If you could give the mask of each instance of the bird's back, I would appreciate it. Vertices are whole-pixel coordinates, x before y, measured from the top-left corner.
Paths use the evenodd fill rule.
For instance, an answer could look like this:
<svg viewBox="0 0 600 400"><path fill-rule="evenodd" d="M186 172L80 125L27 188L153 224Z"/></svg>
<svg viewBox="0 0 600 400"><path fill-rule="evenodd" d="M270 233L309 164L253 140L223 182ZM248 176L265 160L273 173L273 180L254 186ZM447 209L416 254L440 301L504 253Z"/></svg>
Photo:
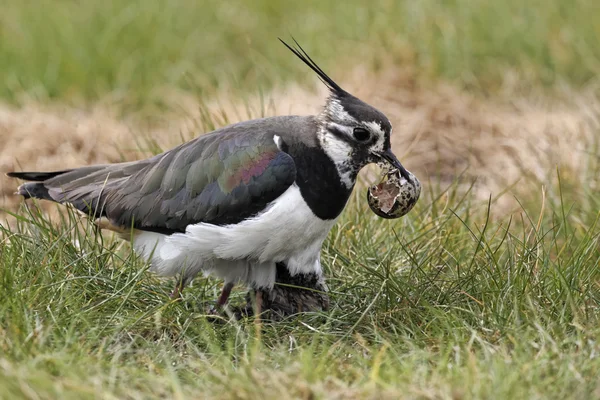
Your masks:
<svg viewBox="0 0 600 400"><path fill-rule="evenodd" d="M76 209L96 217L106 217L115 225L166 233L181 232L191 223L204 222L219 224L235 223L255 214L284 192L295 181L296 169L293 159L278 147L274 140L275 134L290 144L301 142L311 145L311 133L315 128L314 117L281 116L246 121L227 126L201 136L148 159L124 163L97 165L46 173L34 172L13 172L9 176L32 181L19 187L19 195L72 204Z"/></svg>

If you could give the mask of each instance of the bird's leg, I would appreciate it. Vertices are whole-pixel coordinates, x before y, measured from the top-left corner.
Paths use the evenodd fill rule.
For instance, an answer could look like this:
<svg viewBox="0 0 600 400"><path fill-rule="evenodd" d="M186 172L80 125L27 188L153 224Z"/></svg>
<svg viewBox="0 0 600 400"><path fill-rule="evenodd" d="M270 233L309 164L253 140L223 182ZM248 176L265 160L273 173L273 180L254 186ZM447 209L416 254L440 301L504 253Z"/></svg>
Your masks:
<svg viewBox="0 0 600 400"><path fill-rule="evenodd" d="M261 316L263 304L263 291L259 289L257 289L255 293L255 317L254 321L257 325L258 328L261 324Z"/></svg>
<svg viewBox="0 0 600 400"><path fill-rule="evenodd" d="M220 295L218 298L216 303L217 307L224 307L227 302L230 295L231 291L234 286L234 282L228 282L224 284L224 285Z"/></svg>
<svg viewBox="0 0 600 400"><path fill-rule="evenodd" d="M241 316L256 315L263 313L260 318L266 320L280 320L288 316L303 312L316 312L328 310L329 304L328 289L321 271L291 275L285 263L281 262L276 264L276 279L274 287L269 290L255 290L248 293L246 306L237 313Z"/></svg>
<svg viewBox="0 0 600 400"><path fill-rule="evenodd" d="M215 316L219 315L219 309L221 309L227 304L231 291L234 286L234 282L226 282L223 287L221 293L217 299L216 303L214 307L210 306L207 311L207 315Z"/></svg>
<svg viewBox="0 0 600 400"><path fill-rule="evenodd" d="M170 295L170 299L175 299L180 298L184 289L186 285L185 279L182 278L184 277L181 277L177 279L177 280L174 288Z"/></svg>
<svg viewBox="0 0 600 400"><path fill-rule="evenodd" d="M262 312L263 300L263 291L259 289L256 290L255 299L255 303L256 311L255 315L259 317Z"/></svg>

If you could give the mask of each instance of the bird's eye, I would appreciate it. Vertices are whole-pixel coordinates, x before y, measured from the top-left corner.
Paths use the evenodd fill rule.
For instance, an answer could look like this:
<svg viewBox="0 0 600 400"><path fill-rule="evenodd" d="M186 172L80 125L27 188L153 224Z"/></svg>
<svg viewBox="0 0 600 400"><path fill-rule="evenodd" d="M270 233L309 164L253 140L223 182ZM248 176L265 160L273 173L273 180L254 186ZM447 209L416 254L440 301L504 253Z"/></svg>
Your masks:
<svg viewBox="0 0 600 400"><path fill-rule="evenodd" d="M354 138L358 141L365 141L369 139L370 137L370 132L366 129L358 127L353 129L353 134Z"/></svg>

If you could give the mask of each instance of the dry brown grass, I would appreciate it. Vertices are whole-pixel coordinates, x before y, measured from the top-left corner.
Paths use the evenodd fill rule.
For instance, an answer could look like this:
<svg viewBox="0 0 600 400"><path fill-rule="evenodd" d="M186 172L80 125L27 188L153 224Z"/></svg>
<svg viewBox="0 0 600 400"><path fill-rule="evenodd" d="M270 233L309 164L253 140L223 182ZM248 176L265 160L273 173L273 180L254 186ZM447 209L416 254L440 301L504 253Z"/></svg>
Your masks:
<svg viewBox="0 0 600 400"><path fill-rule="evenodd" d="M576 172L585 169L583 153L594 140L599 127L600 100L591 90L587 93L564 91L563 102L544 98L511 98L507 95L500 99L486 100L446 84L426 89L416 86L409 74L389 70L376 76L357 69L344 80L349 91L384 111L392 121L395 131L393 143L396 152L406 167L426 182L428 178L450 181L461 173L465 184L477 179L476 193L485 199L490 193L496 195L513 183L530 179L543 185L555 173L556 167ZM0 105L0 170L53 170L94 163L114 162L142 158L150 153L138 149L140 137L152 138L165 149L201 132L205 117L197 100L176 94L169 95L171 108L147 124L139 115L120 119L114 107L104 105L89 109L31 104L19 109ZM203 105L218 125L227 123L222 114L231 122L261 115L304 114L317 112L326 94L322 87L317 92L290 86L270 93L266 104L256 97L243 101L233 100L225 94ZM13 211L21 200L13 194L19 182L1 176L0 181L0 206ZM504 196L506 206L512 206L511 196ZM518 191L519 182L513 188Z"/></svg>

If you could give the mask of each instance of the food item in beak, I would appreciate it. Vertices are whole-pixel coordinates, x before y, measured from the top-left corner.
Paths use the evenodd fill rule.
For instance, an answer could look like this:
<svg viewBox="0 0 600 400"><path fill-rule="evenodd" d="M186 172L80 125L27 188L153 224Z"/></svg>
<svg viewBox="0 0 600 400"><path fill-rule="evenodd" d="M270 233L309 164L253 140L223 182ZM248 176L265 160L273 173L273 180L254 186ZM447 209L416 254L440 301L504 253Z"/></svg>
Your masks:
<svg viewBox="0 0 600 400"><path fill-rule="evenodd" d="M369 206L374 213L383 218L392 219L401 217L408 213L415 205L420 195L421 189L421 185L418 179L408 170L409 179L404 178L397 169L391 169L385 174L381 183L370 187L367 191L367 199Z"/></svg>

